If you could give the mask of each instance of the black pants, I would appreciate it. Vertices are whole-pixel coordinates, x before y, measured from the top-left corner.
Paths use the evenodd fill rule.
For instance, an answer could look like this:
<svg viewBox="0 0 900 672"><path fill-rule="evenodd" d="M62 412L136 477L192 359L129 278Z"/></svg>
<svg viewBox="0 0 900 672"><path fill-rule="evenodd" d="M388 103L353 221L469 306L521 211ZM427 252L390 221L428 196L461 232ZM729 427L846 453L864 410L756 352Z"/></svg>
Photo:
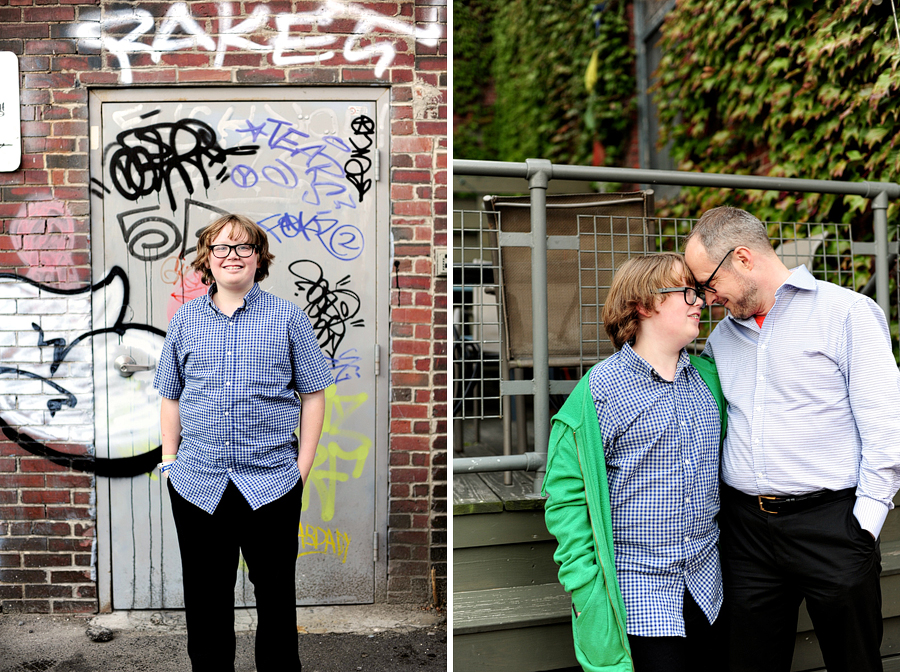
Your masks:
<svg viewBox="0 0 900 672"><path fill-rule="evenodd" d="M735 495L735 491L723 486L720 520L725 609L729 626L729 670L741 672L788 672L791 667L800 603L805 598L828 672L882 671L880 648L883 633L880 581L881 565L880 544L861 528L852 511L856 500L852 490L844 498L793 513L770 515Z"/></svg>
<svg viewBox="0 0 900 672"><path fill-rule="evenodd" d="M712 626L707 618L688 591L685 591L683 610L687 637L667 636L663 637L629 636L629 642L631 649L635 672L717 672L722 669L724 634L723 620L720 616Z"/></svg>
<svg viewBox="0 0 900 672"><path fill-rule="evenodd" d="M253 511L234 484L229 484L215 512L211 515L184 499L168 484L182 561L186 623L188 634L188 652L194 672L233 672L235 652L234 613L234 591L240 552L244 557L256 597L258 620L255 647L256 666L259 672L275 671L300 672L296 615L295 576L302 491L302 481L279 499Z"/></svg>

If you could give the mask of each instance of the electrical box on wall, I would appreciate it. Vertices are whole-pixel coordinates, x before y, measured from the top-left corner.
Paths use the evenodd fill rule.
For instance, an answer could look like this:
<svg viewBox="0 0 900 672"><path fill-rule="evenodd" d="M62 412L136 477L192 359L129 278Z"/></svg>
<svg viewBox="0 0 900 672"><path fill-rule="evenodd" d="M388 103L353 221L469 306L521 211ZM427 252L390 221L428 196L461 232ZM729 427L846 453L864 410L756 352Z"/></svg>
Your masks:
<svg viewBox="0 0 900 672"><path fill-rule="evenodd" d="M436 247L433 252L434 256L434 275L438 277L443 276L447 276L448 257L447 248L445 247Z"/></svg>

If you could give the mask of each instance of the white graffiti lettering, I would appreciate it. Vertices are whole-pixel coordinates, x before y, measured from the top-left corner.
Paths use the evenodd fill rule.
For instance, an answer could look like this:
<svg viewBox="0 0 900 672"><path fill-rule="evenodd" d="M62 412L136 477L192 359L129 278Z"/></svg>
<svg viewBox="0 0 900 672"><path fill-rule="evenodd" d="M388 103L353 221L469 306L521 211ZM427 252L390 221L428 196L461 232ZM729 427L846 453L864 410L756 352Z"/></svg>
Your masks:
<svg viewBox="0 0 900 672"><path fill-rule="evenodd" d="M272 63L279 66L327 62L336 56L335 50L303 54L309 50L336 45L340 38L344 38L342 54L346 61L353 63L375 59L375 75L381 77L394 59L397 51L390 40L380 41L373 39L380 34L407 36L428 46L436 46L443 33L443 26L436 22L418 26L401 19L388 17L359 5L333 0L323 0L315 11L299 13L283 13L275 16L276 34L266 44L247 39L267 24L269 8L259 4L248 17L235 25L232 2L218 4L219 31L214 40L191 15L187 2L172 3L155 35L153 15L148 11L137 7L106 12L95 20L84 20L73 25L68 36L84 41L86 46L109 51L118 58L123 83L129 84L133 81L129 54L148 53L154 63L159 63L163 53L185 49L200 48L216 53L214 65L221 68L228 48L272 52ZM350 34L301 35L306 27L315 27L324 32L338 18L357 21ZM109 33L121 30L131 24L137 25L123 37L114 37ZM362 47L361 40L371 41Z"/></svg>

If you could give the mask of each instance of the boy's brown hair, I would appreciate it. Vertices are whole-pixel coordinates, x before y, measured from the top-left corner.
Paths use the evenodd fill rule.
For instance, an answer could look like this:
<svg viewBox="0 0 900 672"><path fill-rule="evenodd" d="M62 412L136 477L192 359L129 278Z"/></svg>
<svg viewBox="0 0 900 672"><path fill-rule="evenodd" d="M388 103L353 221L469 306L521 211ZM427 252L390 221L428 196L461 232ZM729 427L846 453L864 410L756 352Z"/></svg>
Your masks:
<svg viewBox="0 0 900 672"><path fill-rule="evenodd" d="M268 276L270 263L274 260L274 256L269 251L267 236L264 230L246 216L233 214L228 214L217 219L202 230L199 235L197 247L197 256L190 266L201 274L203 284L212 285L215 281L209 266L210 245L223 229L230 225L232 229L232 238L236 240L246 237L246 244L256 245L258 257L258 266L254 278L254 282L259 282Z"/></svg>
<svg viewBox="0 0 900 672"><path fill-rule="evenodd" d="M631 258L616 271L602 313L605 331L618 351L626 342L633 345L640 328L641 316L638 310L639 306L648 312L653 312L663 297L655 291L666 287L683 286L695 286L695 281L681 254L675 253L661 253Z"/></svg>

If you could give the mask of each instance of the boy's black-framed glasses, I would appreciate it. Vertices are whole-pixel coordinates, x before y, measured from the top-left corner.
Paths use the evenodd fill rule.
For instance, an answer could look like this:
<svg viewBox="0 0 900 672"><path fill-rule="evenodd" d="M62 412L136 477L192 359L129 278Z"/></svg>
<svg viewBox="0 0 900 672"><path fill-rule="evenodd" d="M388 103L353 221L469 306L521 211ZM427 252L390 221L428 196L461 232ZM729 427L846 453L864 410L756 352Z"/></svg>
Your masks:
<svg viewBox="0 0 900 672"><path fill-rule="evenodd" d="M730 254L734 252L737 248L732 248L725 254L711 275L707 279L706 281L697 285L698 292L704 292L709 291L715 293L715 289L711 285L712 281L723 264Z"/></svg>
<svg viewBox="0 0 900 672"><path fill-rule="evenodd" d="M697 287L674 287L670 288L661 288L656 290L656 293L663 294L680 292L678 293L683 293L685 302L686 304L691 306L695 305L698 299L702 302L701 308L706 306L705 293Z"/></svg>
<svg viewBox="0 0 900 672"><path fill-rule="evenodd" d="M210 247L211 254L217 258L227 258L233 249L238 257L245 258L250 257L254 252L258 251L258 246L250 244L226 245L228 244L218 244Z"/></svg>

